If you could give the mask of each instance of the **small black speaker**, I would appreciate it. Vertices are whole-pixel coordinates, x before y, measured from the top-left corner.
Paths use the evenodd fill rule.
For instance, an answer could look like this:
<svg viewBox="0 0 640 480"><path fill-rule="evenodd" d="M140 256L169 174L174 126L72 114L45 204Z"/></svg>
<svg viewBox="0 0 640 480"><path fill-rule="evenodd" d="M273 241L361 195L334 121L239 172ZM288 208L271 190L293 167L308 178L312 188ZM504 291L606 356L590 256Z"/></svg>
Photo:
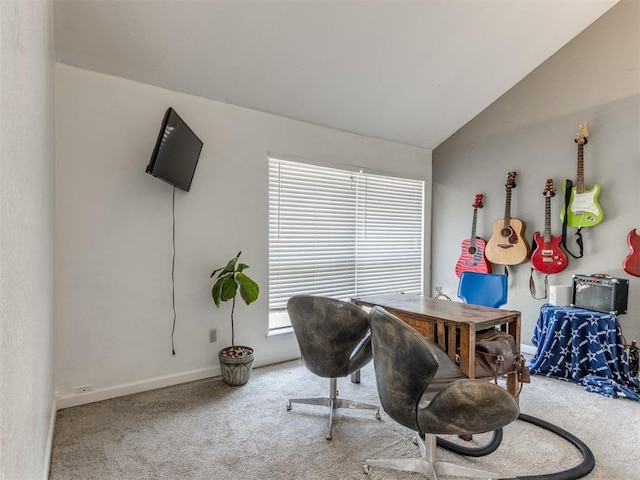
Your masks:
<svg viewBox="0 0 640 480"><path fill-rule="evenodd" d="M627 310L628 292L628 280L601 275L573 275L572 298L572 306L611 314L612 315L624 314Z"/></svg>

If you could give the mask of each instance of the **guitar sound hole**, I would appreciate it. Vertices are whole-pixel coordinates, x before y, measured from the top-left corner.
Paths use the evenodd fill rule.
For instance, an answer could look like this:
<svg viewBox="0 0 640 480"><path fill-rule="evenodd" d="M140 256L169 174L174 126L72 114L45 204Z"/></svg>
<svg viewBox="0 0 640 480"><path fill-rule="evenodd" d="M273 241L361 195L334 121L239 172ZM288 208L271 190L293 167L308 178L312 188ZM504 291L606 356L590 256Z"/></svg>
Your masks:
<svg viewBox="0 0 640 480"><path fill-rule="evenodd" d="M468 252L470 254L474 256L477 251L476 247L469 247Z"/></svg>
<svg viewBox="0 0 640 480"><path fill-rule="evenodd" d="M501 235L506 238L509 238L512 234L512 230L509 228L503 228L501 231Z"/></svg>

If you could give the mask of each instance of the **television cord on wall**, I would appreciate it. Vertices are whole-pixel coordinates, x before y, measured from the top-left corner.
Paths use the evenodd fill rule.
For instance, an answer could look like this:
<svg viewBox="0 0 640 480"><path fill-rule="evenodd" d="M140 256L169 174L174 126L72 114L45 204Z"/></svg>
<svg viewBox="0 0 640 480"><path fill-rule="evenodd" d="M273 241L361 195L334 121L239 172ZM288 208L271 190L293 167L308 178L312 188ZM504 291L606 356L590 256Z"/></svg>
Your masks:
<svg viewBox="0 0 640 480"><path fill-rule="evenodd" d="M172 355L176 355L174 343L174 335L176 323L176 319L175 294L175 258L176 254L175 237L175 198L176 188L175 185L173 189L172 208L172 243L173 251L171 272L172 288L172 298L173 318L173 322L171 334Z"/></svg>

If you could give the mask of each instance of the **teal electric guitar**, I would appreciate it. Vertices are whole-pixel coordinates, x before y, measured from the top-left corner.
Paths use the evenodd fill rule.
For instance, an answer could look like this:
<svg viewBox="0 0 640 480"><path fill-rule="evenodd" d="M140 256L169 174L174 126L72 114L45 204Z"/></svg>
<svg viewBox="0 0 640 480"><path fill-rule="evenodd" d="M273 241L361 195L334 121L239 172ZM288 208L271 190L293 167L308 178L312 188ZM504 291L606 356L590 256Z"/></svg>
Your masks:
<svg viewBox="0 0 640 480"><path fill-rule="evenodd" d="M575 141L578 145L577 164L577 185L572 187L569 205L561 210L560 218L563 223L566 212L568 209L567 220L567 225L572 228L591 227L596 225L603 221L604 215L602 208L598 202L598 198L602 188L599 184L595 184L592 189L586 191L584 181L584 146L587 142L588 132L587 130L588 122L584 122L579 128ZM563 191L566 195L567 183L563 183Z"/></svg>

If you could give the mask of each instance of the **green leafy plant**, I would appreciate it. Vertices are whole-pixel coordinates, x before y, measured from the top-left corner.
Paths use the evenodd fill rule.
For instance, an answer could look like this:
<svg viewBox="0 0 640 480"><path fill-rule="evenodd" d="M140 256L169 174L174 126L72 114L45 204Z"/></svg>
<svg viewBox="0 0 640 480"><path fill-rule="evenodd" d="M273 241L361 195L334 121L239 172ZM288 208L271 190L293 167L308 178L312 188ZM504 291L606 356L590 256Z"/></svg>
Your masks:
<svg viewBox="0 0 640 480"><path fill-rule="evenodd" d="M221 302L232 300L231 317L231 327L232 335L231 340L232 346L222 351L225 355L235 357L247 355L253 351L242 347L236 347L235 343L234 320L234 313L237 294L239 293L243 301L248 305L256 300L259 294L259 287L256 282L246 275L244 272L250 266L239 262L240 252L235 257L228 261L226 266L215 269L209 278L212 278L218 273L216 280L212 288L212 297L216 307L220 307Z"/></svg>

